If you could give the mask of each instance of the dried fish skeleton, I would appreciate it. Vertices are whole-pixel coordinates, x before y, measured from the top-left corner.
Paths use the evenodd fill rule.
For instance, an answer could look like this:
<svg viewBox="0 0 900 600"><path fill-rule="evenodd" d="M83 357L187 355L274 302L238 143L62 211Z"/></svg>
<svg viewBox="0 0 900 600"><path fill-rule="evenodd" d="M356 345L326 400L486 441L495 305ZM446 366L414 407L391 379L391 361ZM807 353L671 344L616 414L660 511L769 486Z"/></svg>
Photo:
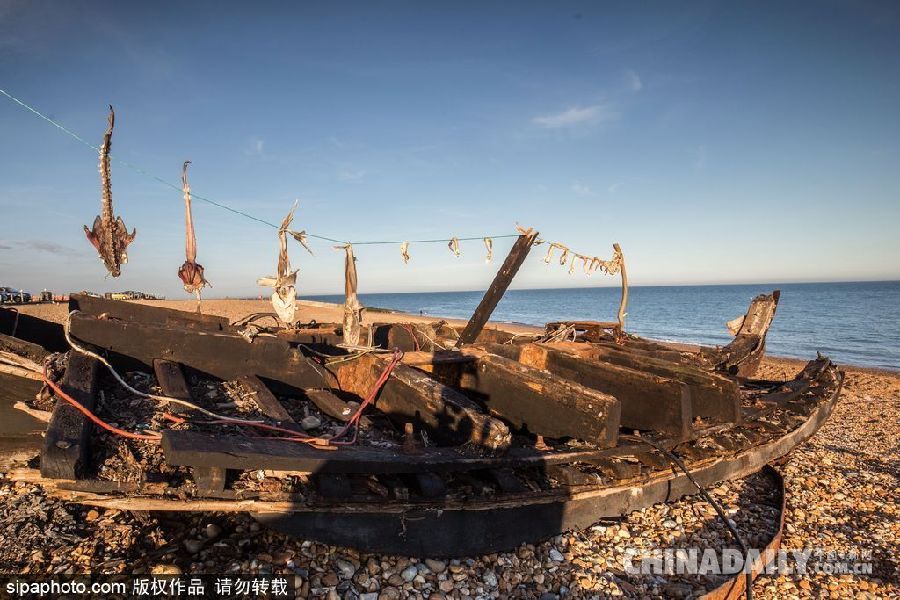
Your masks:
<svg viewBox="0 0 900 600"><path fill-rule="evenodd" d="M338 246L334 248L345 250L345 297L343 327L343 340L345 345L357 347L360 343L362 308L357 296L358 279L352 245L348 243L342 246Z"/></svg>
<svg viewBox="0 0 900 600"><path fill-rule="evenodd" d="M293 326L296 321L296 275L298 270L291 270L287 249L287 234L290 233L297 239L299 235L289 230L297 206L297 201L284 219L278 231L279 241L279 255L277 271L277 276L260 278L257 285L273 287L274 291L271 297L271 301L276 313L282 322L288 326Z"/></svg>
<svg viewBox="0 0 900 600"><path fill-rule="evenodd" d="M486 260L485 259L486 264L492 262L493 252L493 243L492 238L488 237L484 237L483 241L487 251Z"/></svg>
<svg viewBox="0 0 900 600"><path fill-rule="evenodd" d="M184 161L182 175L182 181L184 193L185 207L186 244L185 251L186 260L178 271L178 276L182 281L186 292L196 294L199 303L202 287L211 286L204 276L204 267L196 262L196 238L192 218L191 195L190 188L187 177L187 169L191 161Z"/></svg>
<svg viewBox="0 0 900 600"><path fill-rule="evenodd" d="M409 241L404 241L401 245L401 257L405 264L409 263L410 257L408 251L409 245Z"/></svg>
<svg viewBox="0 0 900 600"><path fill-rule="evenodd" d="M101 179L101 214L96 217L91 229L84 225L84 231L88 239L98 252L108 271L114 277L119 277L121 270L121 265L127 263L127 246L135 239L136 229L129 234L126 226L121 217L115 217L112 204L109 155L114 124L115 114L111 104L109 110L108 123L103 142L99 150L100 157L99 168Z"/></svg>

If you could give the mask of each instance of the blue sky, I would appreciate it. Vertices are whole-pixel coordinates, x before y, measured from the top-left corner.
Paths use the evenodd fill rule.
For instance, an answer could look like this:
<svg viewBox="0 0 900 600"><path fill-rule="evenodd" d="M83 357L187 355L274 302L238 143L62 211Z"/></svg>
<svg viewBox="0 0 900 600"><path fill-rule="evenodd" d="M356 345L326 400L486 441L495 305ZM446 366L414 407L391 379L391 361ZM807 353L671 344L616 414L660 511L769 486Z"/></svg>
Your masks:
<svg viewBox="0 0 900 600"><path fill-rule="evenodd" d="M295 226L320 235L356 241L462 237L513 233L517 221L584 254L609 256L614 240L622 244L634 284L900 279L900 6L893 2L747 3L310 3L306 4L34 2L0 0L0 87L99 145L109 102L118 111L112 154L177 184L182 161L192 159L191 183L195 192L276 223L299 197ZM0 96L0 281L33 290L137 289L185 297L176 274L183 257L183 205L180 193L114 162L112 179L115 209L138 234L119 280L110 278L80 229L100 211L96 154ZM458 259L442 244L411 244L409 265L402 264L398 245L356 247L361 292L483 289L488 285L512 240L496 240L494 264L486 265L481 241L464 242ZM255 279L275 271L277 240L273 229L195 201L199 259L214 287L208 295L256 295ZM291 245L301 295L343 291L343 255L324 242L313 240L314 257ZM518 288L613 285L618 281L597 274L589 278L540 261L546 247L537 247L513 284Z"/></svg>

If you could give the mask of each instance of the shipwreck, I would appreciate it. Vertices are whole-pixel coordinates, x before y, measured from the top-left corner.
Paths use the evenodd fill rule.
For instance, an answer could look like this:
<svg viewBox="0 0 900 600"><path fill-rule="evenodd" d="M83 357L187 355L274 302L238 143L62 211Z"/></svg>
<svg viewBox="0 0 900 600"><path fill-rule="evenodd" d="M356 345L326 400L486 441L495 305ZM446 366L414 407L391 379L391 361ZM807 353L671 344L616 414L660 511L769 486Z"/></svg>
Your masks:
<svg viewBox="0 0 900 600"><path fill-rule="evenodd" d="M354 285L350 315L341 323L298 322L288 328L265 325L264 314L233 323L221 317L73 294L65 327L24 315L0 314L0 346L0 411L5 424L0 437L0 468L19 480L39 482L48 492L73 502L125 510L246 511L268 526L287 533L364 550L424 556L460 555L504 550L695 492L693 479L702 486L753 473L813 435L833 411L844 376L828 358L818 356L787 382L754 379L779 299L778 291L753 298L746 315L732 323L734 339L724 347L684 349L627 334L624 324L628 287L620 249L616 247L623 287L618 319L610 322L555 322L535 335L515 335L486 323L534 242L537 234L523 231L467 326L360 321Z"/></svg>

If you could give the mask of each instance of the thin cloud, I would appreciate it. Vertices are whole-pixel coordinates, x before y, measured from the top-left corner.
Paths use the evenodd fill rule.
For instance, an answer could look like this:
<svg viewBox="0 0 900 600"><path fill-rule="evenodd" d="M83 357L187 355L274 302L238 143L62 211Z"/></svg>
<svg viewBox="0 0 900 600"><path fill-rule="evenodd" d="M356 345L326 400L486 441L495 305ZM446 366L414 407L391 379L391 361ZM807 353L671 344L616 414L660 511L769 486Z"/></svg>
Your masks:
<svg viewBox="0 0 900 600"><path fill-rule="evenodd" d="M608 187L608 192L612 194L617 192L619 188L623 185L624 185L624 182L618 182L613 184Z"/></svg>
<svg viewBox="0 0 900 600"><path fill-rule="evenodd" d="M594 194L590 187L586 185L579 182L574 182L569 188L576 194L580 196L590 196Z"/></svg>
<svg viewBox="0 0 900 600"><path fill-rule="evenodd" d="M532 119L532 123L539 127L547 129L559 129L570 128L592 124L617 120L620 115L607 104L598 104L584 107L574 107L558 113L535 117Z"/></svg>
<svg viewBox="0 0 900 600"><path fill-rule="evenodd" d="M0 250L27 250L40 252L44 252L58 256L74 256L80 254L71 248L54 242L43 240L35 240L12 241L0 241Z"/></svg>
<svg viewBox="0 0 900 600"><path fill-rule="evenodd" d="M641 79L637 72L631 70L627 70L625 74L627 83L630 90L634 92L642 91L643 87L643 84Z"/></svg>
<svg viewBox="0 0 900 600"><path fill-rule="evenodd" d="M693 160L693 166L697 169L702 169L706 167L708 153L706 145L701 145L691 149L690 150L694 157Z"/></svg>
<svg viewBox="0 0 900 600"><path fill-rule="evenodd" d="M245 152L249 156L257 157L261 158L265 156L264 146L265 144L264 140L260 138L252 138Z"/></svg>
<svg viewBox="0 0 900 600"><path fill-rule="evenodd" d="M361 179L367 175L367 171L363 169L358 170L345 170L338 172L337 176L339 180L344 181L353 181Z"/></svg>

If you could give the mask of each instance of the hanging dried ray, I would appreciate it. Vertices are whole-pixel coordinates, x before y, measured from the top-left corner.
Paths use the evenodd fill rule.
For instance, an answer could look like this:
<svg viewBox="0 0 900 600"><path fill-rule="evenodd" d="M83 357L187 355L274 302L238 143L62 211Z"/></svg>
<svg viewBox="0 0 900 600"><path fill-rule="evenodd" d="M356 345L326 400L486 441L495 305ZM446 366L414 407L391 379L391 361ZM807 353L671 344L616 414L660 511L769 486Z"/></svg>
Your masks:
<svg viewBox="0 0 900 600"><path fill-rule="evenodd" d="M453 252L456 257L460 257L459 242L458 237L454 237L448 242L448 247L452 253Z"/></svg>
<svg viewBox="0 0 900 600"><path fill-rule="evenodd" d="M260 278L257 285L273 287L274 291L271 297L271 301L276 313L283 323L290 327L296 322L296 290L295 286L297 270L291 270L287 248L287 234L298 204L295 200L294 205L283 221L278 231L279 243L279 254L277 272L277 276Z"/></svg>
<svg viewBox="0 0 900 600"><path fill-rule="evenodd" d="M357 274L352 245L348 243L334 248L345 250L345 298L343 324L343 343L350 346L358 346L360 342L362 307L357 296Z"/></svg>
<svg viewBox="0 0 900 600"><path fill-rule="evenodd" d="M485 263L489 263L492 261L493 253L492 245L493 243L491 237L484 237L483 241L487 251Z"/></svg>
<svg viewBox="0 0 900 600"><path fill-rule="evenodd" d="M101 214L96 217L91 229L84 225L84 231L88 239L98 252L108 271L114 277L119 277L122 265L127 263L127 246L135 239L136 229L129 234L122 218L114 215L112 202L109 155L114 124L115 112L110 104L107 128L99 153L100 157L99 168L101 179Z"/></svg>
<svg viewBox="0 0 900 600"><path fill-rule="evenodd" d="M204 267L196 262L197 253L195 233L192 216L191 193L187 175L187 170L192 161L185 161L183 165L182 177L185 205L185 232L186 238L185 254L186 260L177 272L186 292L196 294L199 303L202 287L211 286L204 276Z"/></svg>
<svg viewBox="0 0 900 600"><path fill-rule="evenodd" d="M410 257L408 252L409 242L405 240L401 245L400 251L401 253L401 257L405 264L409 263Z"/></svg>

